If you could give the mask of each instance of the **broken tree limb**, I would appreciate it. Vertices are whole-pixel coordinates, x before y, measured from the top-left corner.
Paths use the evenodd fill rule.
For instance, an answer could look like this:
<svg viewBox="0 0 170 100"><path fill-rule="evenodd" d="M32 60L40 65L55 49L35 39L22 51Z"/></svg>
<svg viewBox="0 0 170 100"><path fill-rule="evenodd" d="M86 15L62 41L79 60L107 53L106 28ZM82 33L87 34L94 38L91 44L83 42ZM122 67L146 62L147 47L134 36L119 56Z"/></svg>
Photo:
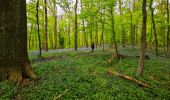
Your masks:
<svg viewBox="0 0 170 100"><path fill-rule="evenodd" d="M144 87L149 88L149 85L142 82L132 77L125 75L115 72L114 72L110 70L107 72L111 75L114 75L119 76L123 78L134 82L140 86Z"/></svg>
<svg viewBox="0 0 170 100"><path fill-rule="evenodd" d="M64 95L66 94L69 89L65 89L67 90L63 91L63 93L62 93L56 97L55 96L53 100L56 100L60 98Z"/></svg>

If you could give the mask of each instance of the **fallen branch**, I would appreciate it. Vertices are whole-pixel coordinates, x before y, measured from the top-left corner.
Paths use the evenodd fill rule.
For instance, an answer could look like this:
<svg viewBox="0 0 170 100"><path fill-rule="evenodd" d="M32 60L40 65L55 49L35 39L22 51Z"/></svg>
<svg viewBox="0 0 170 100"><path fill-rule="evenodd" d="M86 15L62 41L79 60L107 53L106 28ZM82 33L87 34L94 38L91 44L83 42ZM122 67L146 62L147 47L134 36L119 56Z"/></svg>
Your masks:
<svg viewBox="0 0 170 100"><path fill-rule="evenodd" d="M67 88L64 92L56 97L55 96L53 100L55 100L59 99L59 98L67 93L68 89Z"/></svg>
<svg viewBox="0 0 170 100"><path fill-rule="evenodd" d="M134 82L140 86L149 88L149 85L142 82L132 77L121 74L117 73L118 72L114 72L110 70L107 72L111 75L114 75L119 76L123 78Z"/></svg>

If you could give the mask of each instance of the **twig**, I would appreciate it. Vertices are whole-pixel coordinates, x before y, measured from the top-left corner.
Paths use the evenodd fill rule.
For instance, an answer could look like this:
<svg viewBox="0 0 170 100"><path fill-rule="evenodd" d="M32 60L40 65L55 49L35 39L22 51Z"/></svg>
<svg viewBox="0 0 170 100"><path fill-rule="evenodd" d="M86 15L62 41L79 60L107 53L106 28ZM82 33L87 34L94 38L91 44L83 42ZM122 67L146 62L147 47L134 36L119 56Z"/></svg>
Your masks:
<svg viewBox="0 0 170 100"><path fill-rule="evenodd" d="M63 91L63 93L62 93L56 97L55 96L53 100L57 100L58 99L64 95L66 94L69 89L65 89L67 90Z"/></svg>

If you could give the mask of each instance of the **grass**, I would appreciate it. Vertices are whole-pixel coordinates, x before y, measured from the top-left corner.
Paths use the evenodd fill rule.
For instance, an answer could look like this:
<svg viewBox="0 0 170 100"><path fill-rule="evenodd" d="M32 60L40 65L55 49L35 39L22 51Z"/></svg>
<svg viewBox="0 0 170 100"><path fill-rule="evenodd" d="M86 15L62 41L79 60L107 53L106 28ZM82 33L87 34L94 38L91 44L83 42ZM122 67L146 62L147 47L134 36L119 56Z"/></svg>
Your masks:
<svg viewBox="0 0 170 100"><path fill-rule="evenodd" d="M114 100L112 99L121 100L129 100L127 99L134 100L138 99L151 100L170 100L170 64L166 62L170 62L170 59L166 59L161 57L156 57L151 54L149 55L151 59L145 61L145 66L144 73L143 77L136 77L135 73L138 63L139 58L133 57L124 58L119 60L113 59L112 64L108 64L107 61L109 59L113 52L108 50L104 51L98 50L93 53L88 53L85 51L80 51L76 52L74 51L55 53L51 54L46 52L43 56L48 57L52 57L52 59L45 61L35 61L32 65L35 72L41 79L37 81L33 81L29 82L29 85L22 85L18 86L12 83L6 82L0 82L0 100L7 100L20 98L22 100L52 100L65 91L68 90L67 92L62 95L59 99L69 100L76 99L81 99L88 100L86 99L105 100ZM152 87L150 88L145 88L141 87L130 81L121 78L116 76L110 75L107 72L108 69L127 75L131 76L148 84ZM119 51L123 54L133 55L136 50L128 49L122 49ZM37 59L35 56L29 56L32 62Z"/></svg>

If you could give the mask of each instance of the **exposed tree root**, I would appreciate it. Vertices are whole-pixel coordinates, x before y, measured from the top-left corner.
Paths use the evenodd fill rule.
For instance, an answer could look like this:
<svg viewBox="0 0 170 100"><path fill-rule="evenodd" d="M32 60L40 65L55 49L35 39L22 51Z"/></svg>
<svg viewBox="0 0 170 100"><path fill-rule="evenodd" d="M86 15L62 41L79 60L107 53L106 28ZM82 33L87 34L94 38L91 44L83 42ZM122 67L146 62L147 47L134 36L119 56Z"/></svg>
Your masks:
<svg viewBox="0 0 170 100"><path fill-rule="evenodd" d="M139 85L140 86L144 87L149 88L149 85L142 82L132 77L126 75L120 74L116 72L114 72L110 70L108 70L108 72L110 75L114 75L119 76L123 78L131 81Z"/></svg>
<svg viewBox="0 0 170 100"><path fill-rule="evenodd" d="M0 73L0 81L8 80L12 82L21 83L23 80L24 79L28 78L31 79L35 80L36 78L36 76L33 71L30 65L29 64L25 64L21 66L18 65L10 67L9 66L5 67L7 66L3 67L0 67L1 68Z"/></svg>

